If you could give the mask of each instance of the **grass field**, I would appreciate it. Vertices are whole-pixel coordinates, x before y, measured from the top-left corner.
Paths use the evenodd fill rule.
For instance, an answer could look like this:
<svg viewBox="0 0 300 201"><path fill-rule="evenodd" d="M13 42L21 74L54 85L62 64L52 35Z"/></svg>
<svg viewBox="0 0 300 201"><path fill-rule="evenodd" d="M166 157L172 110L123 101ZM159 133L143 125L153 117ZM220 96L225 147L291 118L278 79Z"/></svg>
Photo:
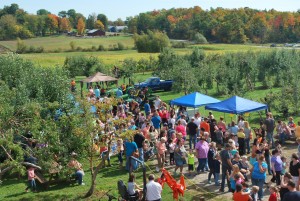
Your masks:
<svg viewBox="0 0 300 201"><path fill-rule="evenodd" d="M126 58L133 58L134 60L138 60L142 58L148 59L150 55L155 57L159 55L158 53L139 53L135 50L131 50L134 46L134 42L131 36L126 36L121 36L108 37L94 38L80 38L63 36L59 36L43 37L24 40L24 43L28 46L35 46L33 47L43 46L46 52L47 51L61 50L57 53L43 53L39 54L35 53L27 54L22 54L21 57L30 60L39 65L44 66L62 65L66 57L71 56L93 56L97 57L103 61L107 65L118 65ZM180 49L174 49L176 53L181 55L190 53L193 47L199 47L203 49L207 54L216 53L221 54L227 52L250 51L267 51L271 48L262 48L259 46L252 44L247 45L239 44L205 44L203 45L193 45L186 48ZM100 44L107 48L119 42L123 44L127 50L117 51L88 52L63 52L66 50L70 50L70 44L71 40L75 42L75 50L77 47L86 48L90 48L94 45L97 49ZM16 49L16 41L0 41L0 45L13 51L17 50ZM269 45L265 45L265 47L269 47Z"/></svg>
<svg viewBox="0 0 300 201"><path fill-rule="evenodd" d="M64 50L69 50L71 49L70 44L71 41L75 42L75 48L79 47L84 48L90 48L94 45L97 49L99 45L103 45L105 48L109 48L110 45L118 44L116 43L120 42L126 47L124 48L129 48L131 49L134 45L132 37L126 35L120 36L100 37L90 38L70 37L63 35L59 36L39 37L25 40L23 40L26 45L28 46L32 46L36 47L43 46L46 52L47 51L51 50L52 51L59 49ZM7 48L13 51L15 51L17 47L17 42L18 41L15 40L11 41L0 41L0 45L2 45Z"/></svg>

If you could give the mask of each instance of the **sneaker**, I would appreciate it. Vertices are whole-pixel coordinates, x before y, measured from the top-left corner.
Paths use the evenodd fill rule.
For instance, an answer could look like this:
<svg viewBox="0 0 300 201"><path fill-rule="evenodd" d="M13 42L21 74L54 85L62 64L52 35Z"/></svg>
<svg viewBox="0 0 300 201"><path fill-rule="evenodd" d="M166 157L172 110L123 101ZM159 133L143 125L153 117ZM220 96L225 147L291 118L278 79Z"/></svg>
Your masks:
<svg viewBox="0 0 300 201"><path fill-rule="evenodd" d="M84 183L80 184L83 186L86 184Z"/></svg>
<svg viewBox="0 0 300 201"><path fill-rule="evenodd" d="M159 167L156 167L156 172L159 172L160 171Z"/></svg>
<svg viewBox="0 0 300 201"><path fill-rule="evenodd" d="M177 172L175 170L173 173L175 177L177 176Z"/></svg>
<svg viewBox="0 0 300 201"><path fill-rule="evenodd" d="M211 184L211 181L209 179L208 184Z"/></svg>
<svg viewBox="0 0 300 201"><path fill-rule="evenodd" d="M219 189L219 192L225 192L224 189Z"/></svg>

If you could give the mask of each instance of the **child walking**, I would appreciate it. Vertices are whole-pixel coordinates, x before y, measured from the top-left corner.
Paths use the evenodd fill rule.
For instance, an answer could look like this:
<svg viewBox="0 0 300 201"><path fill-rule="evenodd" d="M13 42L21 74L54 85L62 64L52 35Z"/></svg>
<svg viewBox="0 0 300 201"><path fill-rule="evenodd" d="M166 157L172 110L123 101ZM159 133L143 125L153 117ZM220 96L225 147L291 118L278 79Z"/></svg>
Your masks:
<svg viewBox="0 0 300 201"><path fill-rule="evenodd" d="M270 186L269 188L270 194L269 201L277 201L277 196L278 198L277 194L278 196L278 188L274 186Z"/></svg>
<svg viewBox="0 0 300 201"><path fill-rule="evenodd" d="M195 162L195 156L192 149L190 149L188 155L188 166L189 176L191 176L191 172L195 171L194 170L194 168L195 164L194 166Z"/></svg>
<svg viewBox="0 0 300 201"><path fill-rule="evenodd" d="M174 153L176 145L175 141L173 139L169 139L169 147L170 161L170 165L174 165L175 164L174 157Z"/></svg>
<svg viewBox="0 0 300 201"><path fill-rule="evenodd" d="M30 187L32 191L35 192L36 192L36 188L35 175L35 168L33 167L29 167L27 168L28 180L28 186L25 190L27 193Z"/></svg>
<svg viewBox="0 0 300 201"><path fill-rule="evenodd" d="M220 174L221 158L219 153L217 153L214 160L214 175L215 185L218 186L220 185L219 180Z"/></svg>
<svg viewBox="0 0 300 201"><path fill-rule="evenodd" d="M117 145L118 157L120 169L123 165L123 156L124 148L123 141L122 139L118 139L117 141Z"/></svg>

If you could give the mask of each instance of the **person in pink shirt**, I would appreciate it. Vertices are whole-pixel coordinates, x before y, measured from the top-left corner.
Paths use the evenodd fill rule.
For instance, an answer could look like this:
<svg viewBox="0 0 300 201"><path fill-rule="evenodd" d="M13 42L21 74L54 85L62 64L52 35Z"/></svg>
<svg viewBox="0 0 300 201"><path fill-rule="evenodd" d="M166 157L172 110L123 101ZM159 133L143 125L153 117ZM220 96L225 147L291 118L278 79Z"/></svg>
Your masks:
<svg viewBox="0 0 300 201"><path fill-rule="evenodd" d="M33 167L29 167L27 168L28 180L28 186L25 190L27 193L29 189L30 187L31 189L31 190L35 192L36 190L35 174L35 168Z"/></svg>
<svg viewBox="0 0 300 201"><path fill-rule="evenodd" d="M176 123L179 125L177 125L175 130L177 131L175 132L182 133L182 137L185 141L186 139L186 129L184 125L182 125L180 120Z"/></svg>
<svg viewBox="0 0 300 201"><path fill-rule="evenodd" d="M161 140L156 143L157 153L158 167L156 169L157 172L162 168L164 167L165 156L166 148L166 138L164 137L162 137Z"/></svg>
<svg viewBox="0 0 300 201"><path fill-rule="evenodd" d="M198 159L198 164L197 171L199 175L201 169L202 172L204 172L204 169L207 162L207 157L209 148L209 144L206 142L204 137L201 137L199 143L198 141L195 148L196 150L196 156Z"/></svg>
<svg viewBox="0 0 300 201"><path fill-rule="evenodd" d="M145 128L142 129L142 134L143 132L144 137L150 141L150 137L149 133L150 127L150 123L147 123Z"/></svg>

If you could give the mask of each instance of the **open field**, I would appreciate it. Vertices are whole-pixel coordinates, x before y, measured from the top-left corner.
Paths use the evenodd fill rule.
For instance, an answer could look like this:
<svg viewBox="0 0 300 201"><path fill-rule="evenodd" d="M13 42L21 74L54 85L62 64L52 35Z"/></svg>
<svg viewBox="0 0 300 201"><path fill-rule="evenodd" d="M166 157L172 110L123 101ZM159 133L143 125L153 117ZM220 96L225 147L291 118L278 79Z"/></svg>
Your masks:
<svg viewBox="0 0 300 201"><path fill-rule="evenodd" d="M52 51L60 49L63 50L69 50L71 49L70 44L71 41L75 42L75 48L79 47L84 48L90 48L94 45L97 49L99 45L103 45L105 48L109 48L110 45L114 45L120 42L126 47L124 48L133 48L134 44L132 37L123 35L123 36L98 37L92 38L70 37L63 35L59 36L40 37L24 40L23 40L26 45L29 46L39 47L40 46L44 47L45 51ZM18 41L15 40L11 41L1 41L0 44L9 49L13 51L15 51L17 47L17 42Z"/></svg>
<svg viewBox="0 0 300 201"><path fill-rule="evenodd" d="M60 50L56 53L43 53L39 54L35 53L26 54L22 54L21 57L30 60L39 65L44 66L62 65L66 57L71 56L94 56L100 59L107 65L118 65L126 58L132 58L136 60L143 58L147 59L151 56L157 57L160 53L139 53L135 50L131 50L134 46L134 42L131 36L118 36L112 37L90 38L81 38L62 36L52 36L50 37L43 37L23 40L26 45L36 47L43 46L46 51L51 51ZM185 48L174 49L176 53L183 55L191 52L193 47L201 47L207 54L216 53L220 54L228 52L249 51L270 51L269 44L264 45L265 48L260 48L263 46L252 44L247 45L239 44L206 44L202 45L192 45ZM100 44L107 48L118 43L122 43L128 50L116 51L86 52L63 52L70 49L70 42L75 41L75 50L77 47L86 48L90 48L94 45L97 49ZM15 52L17 41L0 41L0 45Z"/></svg>

